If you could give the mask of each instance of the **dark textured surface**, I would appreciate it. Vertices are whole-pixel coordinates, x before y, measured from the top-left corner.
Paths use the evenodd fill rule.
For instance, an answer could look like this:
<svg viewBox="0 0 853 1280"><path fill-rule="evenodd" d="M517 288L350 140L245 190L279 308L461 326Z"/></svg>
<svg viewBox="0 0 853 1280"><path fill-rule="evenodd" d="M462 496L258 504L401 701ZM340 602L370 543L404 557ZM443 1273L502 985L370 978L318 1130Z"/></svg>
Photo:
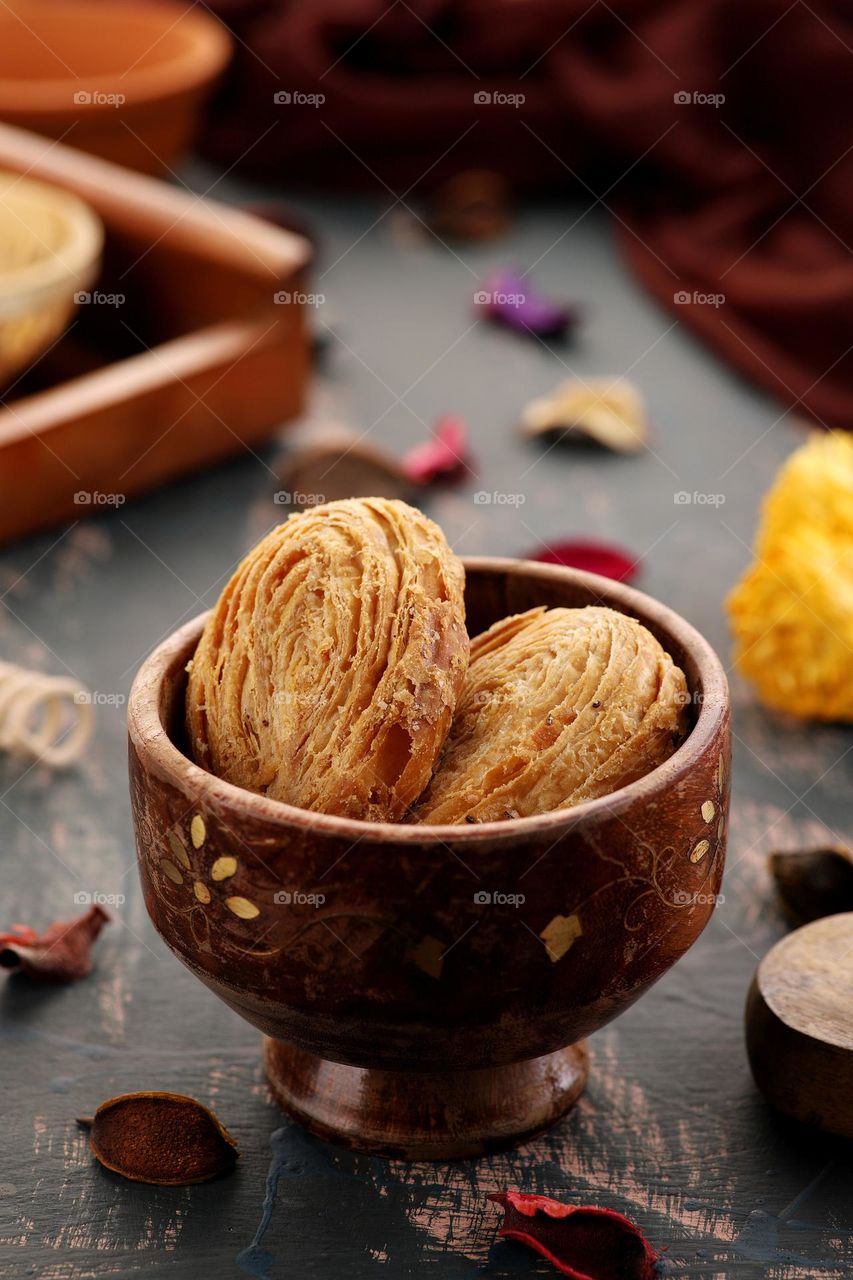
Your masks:
<svg viewBox="0 0 853 1280"><path fill-rule="evenodd" d="M278 1194L263 1246L242 1259L256 1276L340 1278L431 1276L446 1280L550 1274L546 1262L494 1237L500 1214L485 1195L506 1186L615 1207L638 1221L658 1247L668 1247L666 1272L693 1277L832 1277L851 1273L851 1176L845 1149L779 1121L756 1094L748 1072L741 1026L744 997L757 960L785 930L764 864L768 849L849 840L850 734L836 728L802 728L763 713L735 678L733 802L725 901L696 946L641 1002L593 1039L589 1088L574 1114L550 1133L509 1154L452 1166L406 1165L341 1153L284 1124L259 1074L259 1038L172 958L147 921L135 870L126 780L124 706L99 705L97 736L81 768L60 777L4 759L0 765L2 924L73 916L78 891L126 895L98 944L96 973L73 988L35 988L20 979L3 980L0 1001L4 1135L0 1160L0 1277L84 1280L88 1277L233 1277L260 1220L269 1161L277 1157ZM316 412L371 431L371 440L398 450L416 441L439 412L456 409L469 418L479 477L431 495L427 508L463 554L524 552L547 537L589 532L646 554L639 586L682 612L729 659L721 599L746 561L759 497L802 432L797 423L709 358L681 328L642 297L618 263L607 222L593 210L549 251L584 209L523 209L506 244L451 253L415 234L382 204L338 200L301 206L316 217L325 247L315 281L338 339L328 350L315 395ZM234 562L281 515L273 449L55 533L0 551L0 651L6 659L76 676L104 695L125 697L139 661L167 632L212 603ZM94 1166L74 1120L110 1095L143 1087L189 1093L215 1108L244 1153L236 1174L222 1182L181 1190L130 1185ZM572 370L586 376L629 372L648 397L654 429L652 450L637 458L522 445L513 433L518 409ZM471 299L486 268L508 259L527 266L539 259L536 281L583 303L587 319L575 344L550 349L472 322ZM521 505L473 502L479 491L525 495ZM677 492L725 495L723 504L673 502Z"/></svg>

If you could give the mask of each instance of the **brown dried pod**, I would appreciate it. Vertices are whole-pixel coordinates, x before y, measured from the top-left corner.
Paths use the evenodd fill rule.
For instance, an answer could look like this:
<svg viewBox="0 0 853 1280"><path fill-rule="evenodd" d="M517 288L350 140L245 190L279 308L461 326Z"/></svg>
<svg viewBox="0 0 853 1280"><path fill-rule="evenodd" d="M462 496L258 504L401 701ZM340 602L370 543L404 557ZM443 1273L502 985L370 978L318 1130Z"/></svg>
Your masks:
<svg viewBox="0 0 853 1280"><path fill-rule="evenodd" d="M93 1155L104 1167L130 1180L159 1185L187 1185L207 1181L231 1172L238 1157L237 1144L210 1110L191 1097L165 1092L148 1091L119 1095L102 1103L92 1117L78 1119L78 1123L90 1129L90 1147Z"/></svg>
<svg viewBox="0 0 853 1280"><path fill-rule="evenodd" d="M853 911L853 855L844 847L827 847L819 849L771 852L768 856L768 865L775 882L778 893L787 911L797 922L806 923L825 916Z"/></svg>

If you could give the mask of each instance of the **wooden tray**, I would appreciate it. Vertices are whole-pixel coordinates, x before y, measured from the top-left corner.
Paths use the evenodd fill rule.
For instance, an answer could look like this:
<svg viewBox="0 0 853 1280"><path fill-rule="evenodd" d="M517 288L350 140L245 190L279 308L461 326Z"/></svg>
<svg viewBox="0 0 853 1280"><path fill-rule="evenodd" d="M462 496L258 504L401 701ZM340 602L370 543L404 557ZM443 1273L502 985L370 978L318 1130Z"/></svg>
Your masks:
<svg viewBox="0 0 853 1280"><path fill-rule="evenodd" d="M0 395L0 543L102 508L105 494L130 496L257 444L301 409L309 365L309 347L300 298L311 251L306 240L246 214L8 126L0 126L0 167L56 184L78 194L96 210L107 228L103 271L92 293L123 296L121 303L93 302L79 306L70 331Z"/></svg>

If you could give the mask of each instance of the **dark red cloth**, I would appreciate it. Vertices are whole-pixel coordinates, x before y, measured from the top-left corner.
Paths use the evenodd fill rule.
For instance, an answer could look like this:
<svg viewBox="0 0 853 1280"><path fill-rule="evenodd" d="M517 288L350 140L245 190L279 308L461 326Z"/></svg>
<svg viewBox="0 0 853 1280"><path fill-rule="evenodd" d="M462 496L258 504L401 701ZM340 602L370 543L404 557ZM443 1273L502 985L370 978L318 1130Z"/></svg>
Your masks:
<svg viewBox="0 0 853 1280"><path fill-rule="evenodd" d="M236 65L214 112L208 146L219 159L287 185L373 186L380 194L406 195L466 168L492 168L504 172L518 188L538 190L570 186L611 209L632 267L650 290L738 368L791 405L830 426L853 427L853 92L853 9L839 0L531 0L213 0L238 37ZM274 103L275 92L325 95L322 105ZM525 94L522 105L476 103L476 93ZM694 100L694 94L725 95L722 105ZM693 300L693 295L725 295L722 305ZM570 235L556 253L572 251Z"/></svg>

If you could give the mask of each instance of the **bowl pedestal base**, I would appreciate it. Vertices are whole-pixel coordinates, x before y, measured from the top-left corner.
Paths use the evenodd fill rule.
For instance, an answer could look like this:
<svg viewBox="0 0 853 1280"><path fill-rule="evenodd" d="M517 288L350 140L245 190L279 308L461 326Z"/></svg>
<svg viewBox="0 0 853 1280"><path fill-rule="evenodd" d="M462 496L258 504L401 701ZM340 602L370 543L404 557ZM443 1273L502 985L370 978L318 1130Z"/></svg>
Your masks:
<svg viewBox="0 0 853 1280"><path fill-rule="evenodd" d="M588 1055L584 1041L538 1058L492 1068L440 1072L394 1071L355 1067L333 1062L270 1038L265 1038L263 1058L267 1079L280 1106L318 1136L367 1153L411 1160L447 1159L475 1157L512 1144L552 1125L569 1111L583 1091L588 1073Z"/></svg>

